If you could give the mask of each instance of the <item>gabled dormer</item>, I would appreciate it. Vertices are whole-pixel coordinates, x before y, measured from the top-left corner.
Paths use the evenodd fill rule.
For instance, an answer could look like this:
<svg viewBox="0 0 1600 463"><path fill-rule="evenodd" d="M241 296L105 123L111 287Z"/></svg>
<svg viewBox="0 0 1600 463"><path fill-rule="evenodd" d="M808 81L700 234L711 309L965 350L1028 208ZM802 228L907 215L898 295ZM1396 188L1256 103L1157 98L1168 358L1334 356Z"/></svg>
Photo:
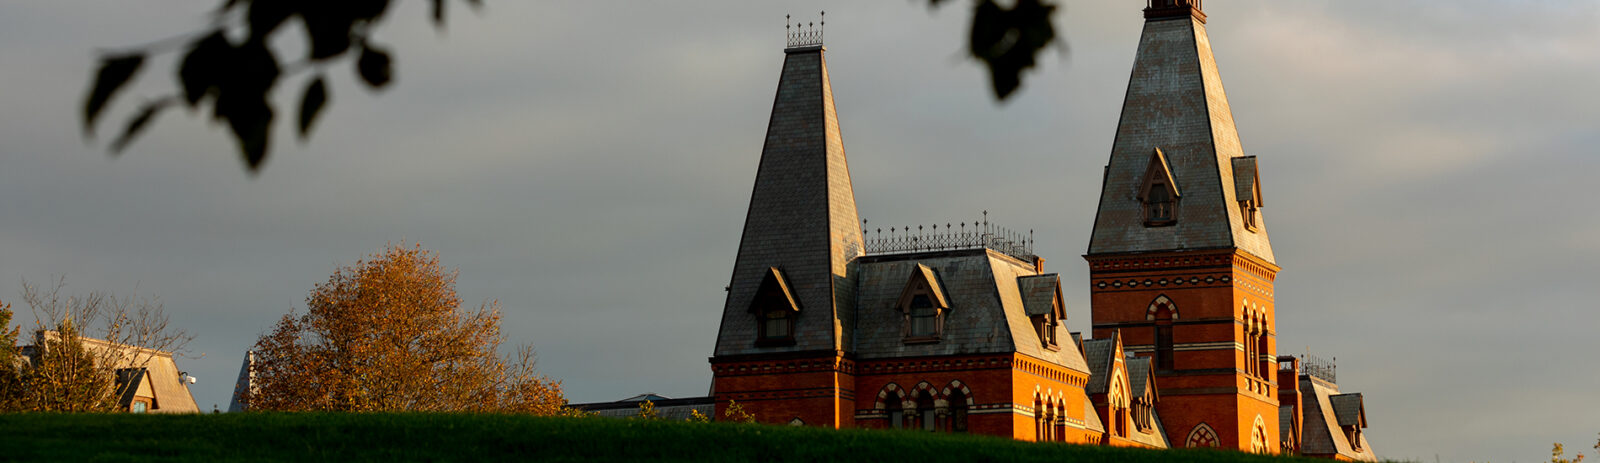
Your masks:
<svg viewBox="0 0 1600 463"><path fill-rule="evenodd" d="M906 343L938 343L943 330L944 320L950 308L949 302L934 270L925 265L917 264L907 281L895 306L904 318L904 338Z"/></svg>
<svg viewBox="0 0 1600 463"><path fill-rule="evenodd" d="M1255 155L1232 158L1235 193L1235 198L1239 206L1242 223L1247 231L1255 232L1260 230L1261 226L1259 210L1263 205L1261 189L1259 182L1259 173Z"/></svg>
<svg viewBox="0 0 1600 463"><path fill-rule="evenodd" d="M800 306L789 286L781 270L775 267L769 267L765 273L749 307L749 311L757 317L757 346L782 346L793 345L795 341L794 325L800 311Z"/></svg>
<svg viewBox="0 0 1600 463"><path fill-rule="evenodd" d="M1058 274L1045 274L1041 275L1018 277L1018 284L1025 312L1028 316L1042 346L1051 350L1059 350L1058 337L1060 324L1066 319L1064 302L1060 288L1060 279Z"/></svg>
<svg viewBox="0 0 1600 463"><path fill-rule="evenodd" d="M1144 215L1144 225L1148 227L1169 226L1176 223L1176 211L1180 195L1171 167L1164 154L1160 149L1156 148L1151 155L1139 190L1138 198L1143 207Z"/></svg>

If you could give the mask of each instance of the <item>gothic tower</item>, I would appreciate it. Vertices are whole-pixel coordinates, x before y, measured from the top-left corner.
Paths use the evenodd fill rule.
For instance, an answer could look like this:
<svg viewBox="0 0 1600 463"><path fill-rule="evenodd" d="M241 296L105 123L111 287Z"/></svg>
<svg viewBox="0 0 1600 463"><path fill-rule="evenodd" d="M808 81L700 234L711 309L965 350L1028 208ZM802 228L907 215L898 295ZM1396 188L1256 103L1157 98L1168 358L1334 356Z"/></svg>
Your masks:
<svg viewBox="0 0 1600 463"><path fill-rule="evenodd" d="M1263 206L1255 156L1245 157L1207 36L1201 0L1148 0L1146 18L1108 165L1086 261L1090 264L1093 337L1106 338L1119 329L1127 350L1151 358L1161 390L1160 413L1173 446L1212 446L1273 453L1279 448L1279 422L1276 372L1273 285L1277 268L1259 209Z"/></svg>
<svg viewBox="0 0 1600 463"><path fill-rule="evenodd" d="M713 391L720 414L731 399L763 420L837 427L848 424L854 412L852 367L845 353L852 351L850 330L854 325L857 258L863 255L863 238L833 99L819 31L791 33L725 305L712 363L714 374Z"/></svg>

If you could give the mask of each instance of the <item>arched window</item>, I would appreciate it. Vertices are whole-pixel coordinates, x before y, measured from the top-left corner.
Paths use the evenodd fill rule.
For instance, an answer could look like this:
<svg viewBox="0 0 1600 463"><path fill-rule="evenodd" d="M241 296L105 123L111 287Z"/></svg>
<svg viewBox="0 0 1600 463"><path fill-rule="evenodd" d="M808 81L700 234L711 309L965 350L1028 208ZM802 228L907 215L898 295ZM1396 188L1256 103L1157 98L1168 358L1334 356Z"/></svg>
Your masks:
<svg viewBox="0 0 1600 463"><path fill-rule="evenodd" d="M1193 428L1186 439L1185 447L1189 448L1206 447L1219 447L1219 440L1214 430L1208 425L1204 423L1200 423Z"/></svg>
<svg viewBox="0 0 1600 463"><path fill-rule="evenodd" d="M951 432L959 433L963 433L967 432L967 420L969 409L967 395L961 390L957 389L950 394L947 399L949 406L950 428Z"/></svg>
<svg viewBox="0 0 1600 463"><path fill-rule="evenodd" d="M1153 328L1154 345L1154 365L1157 370L1165 371L1174 370L1173 326L1172 322L1179 317L1176 305L1166 295L1159 295L1147 308L1147 319L1155 322Z"/></svg>
<svg viewBox="0 0 1600 463"><path fill-rule="evenodd" d="M1254 453L1268 453L1273 447L1269 444L1268 437L1268 432L1261 416L1257 415L1255 418L1252 430L1251 443L1251 451Z"/></svg>
<svg viewBox="0 0 1600 463"><path fill-rule="evenodd" d="M934 399L927 391L918 393L917 404L917 413L920 420L921 429L931 432L937 430L937 418Z"/></svg>
<svg viewBox="0 0 1600 463"><path fill-rule="evenodd" d="M903 398L898 391L891 391L885 397L885 408L887 412L889 423L889 427L895 429L902 429L904 426L904 419Z"/></svg>

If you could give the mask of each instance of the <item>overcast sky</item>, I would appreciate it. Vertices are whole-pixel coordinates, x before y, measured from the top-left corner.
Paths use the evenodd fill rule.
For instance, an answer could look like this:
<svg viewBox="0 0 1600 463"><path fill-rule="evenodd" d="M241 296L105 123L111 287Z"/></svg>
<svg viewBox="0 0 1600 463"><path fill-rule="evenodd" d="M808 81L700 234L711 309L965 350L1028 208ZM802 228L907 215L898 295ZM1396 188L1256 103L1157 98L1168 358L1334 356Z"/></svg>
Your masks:
<svg viewBox="0 0 1600 463"><path fill-rule="evenodd" d="M710 354L783 56L783 14L809 20L826 8L828 63L861 214L875 225L932 224L989 217L1011 228L1034 230L1048 270L1063 274L1072 330L1088 330L1087 272L1082 258L1142 22L1141 2L1068 1L1056 21L1066 52L1048 54L1012 102L994 103L982 68L963 57L967 3L929 10L924 2L490 2L480 15L458 7L443 34L429 27L423 2L402 2L376 36L395 51L397 82L381 94L361 89L347 66L332 68L332 101L309 144L296 143L288 123L303 81L291 80L277 90L281 116L272 156L258 177L247 174L223 128L180 110L163 115L143 138L117 159L81 137L77 117L97 49L155 41L200 27L213 2L52 0L0 4L0 300L19 301L20 282L66 275L70 290L158 295L177 324L199 335L182 367L200 378L192 390L202 409L226 405L243 351L328 275L389 243L418 242L460 271L458 289L465 301L500 300L509 343L532 342L544 373L561 380L573 402L613 400L648 391L681 398L707 393ZM1589 200L1600 140L1600 4L1590 0L1420 2L1234 0L1208 2L1210 36L1247 154L1258 155L1276 255L1279 352L1338 357L1341 389L1365 393L1371 442L1381 456L1429 461L1536 461L1558 440L1587 453L1600 427L1596 278L1600 273L1600 219ZM134 92L124 94L100 131L107 140L142 96L171 92L171 56L149 63Z"/></svg>

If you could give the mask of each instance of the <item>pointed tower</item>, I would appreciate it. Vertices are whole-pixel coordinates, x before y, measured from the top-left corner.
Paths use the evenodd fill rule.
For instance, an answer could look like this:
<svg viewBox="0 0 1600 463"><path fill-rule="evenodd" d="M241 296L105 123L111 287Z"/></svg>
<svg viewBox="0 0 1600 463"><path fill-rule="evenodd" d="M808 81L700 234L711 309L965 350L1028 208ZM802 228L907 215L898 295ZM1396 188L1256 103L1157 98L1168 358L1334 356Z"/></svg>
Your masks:
<svg viewBox="0 0 1600 463"><path fill-rule="evenodd" d="M852 389L853 379L843 372L846 367L845 353L852 350L850 332L855 307L856 259L863 255L863 238L830 86L820 28L789 32L789 41L725 305L712 363L714 372L713 388L720 412L732 399L764 421L839 427L854 411L843 399ZM797 369L792 366L797 360L809 366ZM753 371L767 372L766 376L750 376Z"/></svg>
<svg viewBox="0 0 1600 463"><path fill-rule="evenodd" d="M1207 35L1201 0L1148 0L1144 25L1103 187L1088 254L1092 283L1092 318L1094 338L1108 337L1119 329L1128 350L1150 358L1161 388L1159 412L1173 447L1215 446L1273 453L1279 448L1273 288L1277 268L1259 209L1263 206L1255 158L1244 155Z"/></svg>

